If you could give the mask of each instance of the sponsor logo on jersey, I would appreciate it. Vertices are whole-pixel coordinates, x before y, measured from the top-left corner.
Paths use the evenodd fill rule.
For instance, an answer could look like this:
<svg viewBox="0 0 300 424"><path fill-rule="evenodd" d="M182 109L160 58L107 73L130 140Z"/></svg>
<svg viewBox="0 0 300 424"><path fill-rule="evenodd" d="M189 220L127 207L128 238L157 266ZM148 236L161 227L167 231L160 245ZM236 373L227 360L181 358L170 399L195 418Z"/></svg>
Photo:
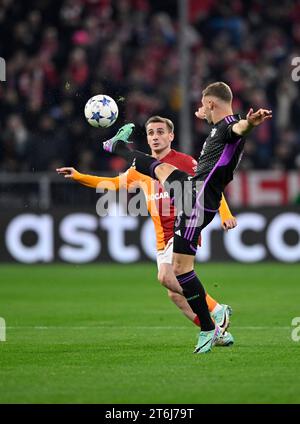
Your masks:
<svg viewBox="0 0 300 424"><path fill-rule="evenodd" d="M158 200L162 199L169 198L169 196L168 192L164 191L166 192L156 193L155 194L153 193L146 196L148 201Z"/></svg>

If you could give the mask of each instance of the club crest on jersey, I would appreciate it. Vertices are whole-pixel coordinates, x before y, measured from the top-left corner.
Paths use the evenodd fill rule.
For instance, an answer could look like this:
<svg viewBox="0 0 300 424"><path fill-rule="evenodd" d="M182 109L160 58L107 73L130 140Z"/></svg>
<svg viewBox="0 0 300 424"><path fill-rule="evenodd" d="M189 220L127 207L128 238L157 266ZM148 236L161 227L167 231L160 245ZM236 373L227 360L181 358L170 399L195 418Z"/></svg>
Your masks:
<svg viewBox="0 0 300 424"><path fill-rule="evenodd" d="M217 130L216 128L213 128L210 133L211 138L212 137L216 134Z"/></svg>

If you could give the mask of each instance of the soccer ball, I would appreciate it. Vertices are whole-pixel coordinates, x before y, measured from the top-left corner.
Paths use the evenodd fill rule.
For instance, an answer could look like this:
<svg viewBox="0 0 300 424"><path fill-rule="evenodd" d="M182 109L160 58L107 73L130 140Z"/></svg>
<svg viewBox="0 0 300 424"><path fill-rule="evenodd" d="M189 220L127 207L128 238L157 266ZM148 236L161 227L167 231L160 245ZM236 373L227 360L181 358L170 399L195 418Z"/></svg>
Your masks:
<svg viewBox="0 0 300 424"><path fill-rule="evenodd" d="M106 128L112 125L116 120L118 116L118 107L115 101L109 96L100 94L101 95L96 95L89 99L85 106L84 113L88 123L94 127L101 127Z"/></svg>

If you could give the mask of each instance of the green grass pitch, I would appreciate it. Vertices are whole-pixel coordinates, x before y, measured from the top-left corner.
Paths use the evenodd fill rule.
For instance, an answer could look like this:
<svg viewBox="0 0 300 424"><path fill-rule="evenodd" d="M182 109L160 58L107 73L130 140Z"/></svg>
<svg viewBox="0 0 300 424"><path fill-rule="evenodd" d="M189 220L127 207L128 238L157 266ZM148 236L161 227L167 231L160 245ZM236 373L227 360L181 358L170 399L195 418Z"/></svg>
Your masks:
<svg viewBox="0 0 300 424"><path fill-rule="evenodd" d="M260 264L256 265L216 264L199 265L197 269L209 293L221 302L230 304L234 311L230 329L237 343L229 348L217 347L207 355L192 355L198 332L197 328L180 314L169 300L165 291L156 280L156 268L154 264L146 264L123 266L98 264L81 266L64 265L38 266L1 265L0 300L0 316L6 320L6 341L0 342L0 403L189 403L300 403L300 343L292 340L292 319L300 315L300 265Z"/></svg>

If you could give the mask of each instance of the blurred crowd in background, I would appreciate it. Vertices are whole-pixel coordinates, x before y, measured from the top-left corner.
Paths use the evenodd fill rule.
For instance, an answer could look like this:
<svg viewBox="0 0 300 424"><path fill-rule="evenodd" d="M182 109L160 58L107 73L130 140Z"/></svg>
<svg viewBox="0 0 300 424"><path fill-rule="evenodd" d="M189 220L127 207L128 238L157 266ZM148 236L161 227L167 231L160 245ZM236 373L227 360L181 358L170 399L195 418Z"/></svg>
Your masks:
<svg viewBox="0 0 300 424"><path fill-rule="evenodd" d="M181 106L178 45L180 34L176 1L131 0L44 0L23 2L11 0L2 0L0 11L0 56L6 59L6 82L0 82L0 172L27 172L54 171L57 166L74 166L82 171L93 171L119 172L125 166L122 160L105 154L99 144L100 140L110 137L122 123L132 121L136 123L136 146L147 152L146 138L143 126L149 115L158 114L171 118L175 124L175 134L179 135L179 113ZM192 116L201 99L202 89L209 83L222 79L231 86L234 94L234 110L244 117L250 106L254 108L265 107L273 110L274 119L254 131L248 139L241 167L245 169L300 169L300 83L292 79L292 58L300 55L300 1L254 0L245 2L240 0L190 0L188 38L191 51L190 95L191 103L194 146L193 156L197 158L209 129L207 124ZM92 96L99 93L108 94L117 100L120 112L118 122L111 128L106 130L89 127L83 114L84 104ZM174 146L178 147L176 136Z"/></svg>

